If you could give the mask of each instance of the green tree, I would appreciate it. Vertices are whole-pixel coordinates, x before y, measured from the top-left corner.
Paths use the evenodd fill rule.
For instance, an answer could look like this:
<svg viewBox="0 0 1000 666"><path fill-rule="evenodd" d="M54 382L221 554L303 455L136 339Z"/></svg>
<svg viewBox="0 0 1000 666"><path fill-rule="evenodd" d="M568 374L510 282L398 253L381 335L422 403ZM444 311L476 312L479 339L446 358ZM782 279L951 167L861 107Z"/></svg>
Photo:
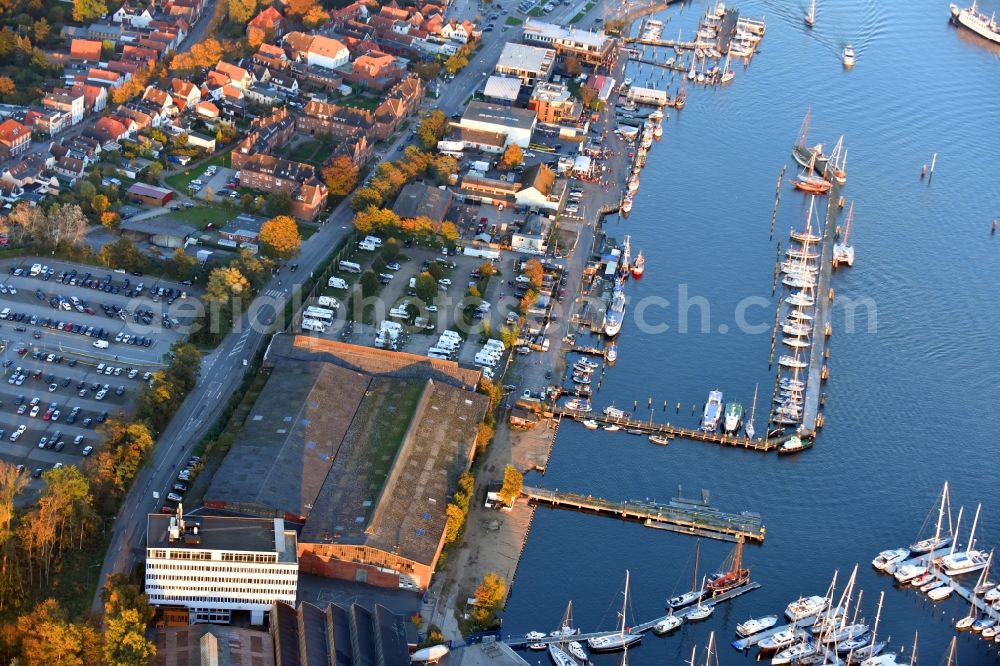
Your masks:
<svg viewBox="0 0 1000 666"><path fill-rule="evenodd" d="M154 183L158 182L163 170L163 164L157 161L153 161L149 165L143 175L149 183Z"/></svg>
<svg viewBox="0 0 1000 666"><path fill-rule="evenodd" d="M259 236L262 250L266 256L282 259L287 259L297 254L301 245L301 238L297 225L293 219L285 215L279 215L262 224Z"/></svg>
<svg viewBox="0 0 1000 666"><path fill-rule="evenodd" d="M97 194L93 196L90 204L93 211L97 216L100 216L108 210L110 203L106 195L102 194Z"/></svg>
<svg viewBox="0 0 1000 666"><path fill-rule="evenodd" d="M459 166L458 160L448 155L440 154L434 157L430 171L439 184L448 184L453 176L457 174Z"/></svg>
<svg viewBox="0 0 1000 666"><path fill-rule="evenodd" d="M267 213L273 217L280 216L286 216L290 214L292 209L292 198L290 192L283 190L279 190L268 195L265 207Z"/></svg>
<svg viewBox="0 0 1000 666"><path fill-rule="evenodd" d="M227 5L229 19L232 24L243 25L247 24L256 12L257 4L255 0L228 0Z"/></svg>
<svg viewBox="0 0 1000 666"><path fill-rule="evenodd" d="M490 572L484 576L482 583L476 589L474 594L476 604L472 611L473 620L482 628L491 628L495 622L497 614L502 607L506 596L506 582L500 575L494 572Z"/></svg>
<svg viewBox="0 0 1000 666"><path fill-rule="evenodd" d="M183 248L177 248L172 256L164 262L164 271L167 276L182 281L191 280L197 275L199 268L199 263L196 258L186 253Z"/></svg>
<svg viewBox="0 0 1000 666"><path fill-rule="evenodd" d="M109 10L104 0L73 0L73 10L72 14L74 21L81 22L88 22L99 18Z"/></svg>
<svg viewBox="0 0 1000 666"><path fill-rule="evenodd" d="M437 284L436 280L430 273L425 271L416 276L415 288L417 293L418 298L426 303L432 303L437 294Z"/></svg>
<svg viewBox="0 0 1000 666"><path fill-rule="evenodd" d="M106 627L104 641L104 651L105 663L111 666L143 666L149 663L156 653L155 645L145 637L146 622L141 618L138 609L128 608L117 614L106 618Z"/></svg>
<svg viewBox="0 0 1000 666"><path fill-rule="evenodd" d="M35 21L33 28L33 32L36 45L37 44L43 43L48 37L51 31L51 26L44 16Z"/></svg>
<svg viewBox="0 0 1000 666"><path fill-rule="evenodd" d="M253 288L257 289L264 285L270 277L271 273L272 263L268 260L261 260L248 248L241 248L237 256L230 264L230 266L240 271L247 279Z"/></svg>
<svg viewBox="0 0 1000 666"><path fill-rule="evenodd" d="M348 156L342 155L336 157L323 167L321 171L330 195L342 197L348 195L356 186L358 178L358 168Z"/></svg>
<svg viewBox="0 0 1000 666"><path fill-rule="evenodd" d="M377 293L379 285L378 279L376 273L372 270L367 270L361 275L360 282L363 297L368 297Z"/></svg>
<svg viewBox="0 0 1000 666"><path fill-rule="evenodd" d="M55 599L50 598L38 603L31 612L17 618L17 627L21 635L21 655L26 666L49 666L56 664L63 666L82 666L83 636L79 626L70 622L66 613Z"/></svg>
<svg viewBox="0 0 1000 666"><path fill-rule="evenodd" d="M149 258L142 254L132 241L125 237L121 237L117 241L103 246L98 255L101 264L110 268L119 268L129 271L147 272L150 264Z"/></svg>
<svg viewBox="0 0 1000 666"><path fill-rule="evenodd" d="M379 191L371 187L366 186L357 190L352 198L351 205L352 210L356 212L364 210L368 208L381 206L385 199Z"/></svg>
<svg viewBox="0 0 1000 666"><path fill-rule="evenodd" d="M445 114L439 110L433 110L421 119L416 131L416 137L421 147L426 150L431 150L436 148L437 144L446 134L448 127L448 120Z"/></svg>
<svg viewBox="0 0 1000 666"><path fill-rule="evenodd" d="M439 280L445 277L446 273L446 269L443 263L435 260L431 262L429 268L428 266L428 271L435 280Z"/></svg>
<svg viewBox="0 0 1000 666"><path fill-rule="evenodd" d="M503 483L499 495L502 502L508 506L512 506L515 500L520 496L523 485L523 475L512 465L508 464L505 469Z"/></svg>
<svg viewBox="0 0 1000 666"><path fill-rule="evenodd" d="M382 258L388 263L394 262L399 258L400 252L400 248L399 241L394 238L390 238L383 244L382 251Z"/></svg>

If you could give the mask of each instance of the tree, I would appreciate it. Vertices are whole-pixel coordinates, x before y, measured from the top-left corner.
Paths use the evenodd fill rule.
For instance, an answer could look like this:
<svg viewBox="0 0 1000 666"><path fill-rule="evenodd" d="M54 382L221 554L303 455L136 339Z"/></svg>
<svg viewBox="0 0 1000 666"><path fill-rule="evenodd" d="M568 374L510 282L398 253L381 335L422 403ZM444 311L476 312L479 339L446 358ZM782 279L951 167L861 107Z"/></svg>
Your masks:
<svg viewBox="0 0 1000 666"><path fill-rule="evenodd" d="M238 300L249 294L250 284L243 274L237 269L232 267L216 267L210 272L206 287L205 298L209 300L218 301Z"/></svg>
<svg viewBox="0 0 1000 666"><path fill-rule="evenodd" d="M443 263L438 261L432 261L428 267L427 271L436 281L442 279L446 274L446 269Z"/></svg>
<svg viewBox="0 0 1000 666"><path fill-rule="evenodd" d="M368 297L377 293L379 284L376 273L372 270L367 270L362 275L360 279L360 283L363 297Z"/></svg>
<svg viewBox="0 0 1000 666"><path fill-rule="evenodd" d="M254 197L248 193L244 193L240 198L240 206L243 211L247 213L253 212L257 209L255 203Z"/></svg>
<svg viewBox="0 0 1000 666"><path fill-rule="evenodd" d="M104 641L104 653L105 663L111 666L143 666L149 663L156 653L155 645L145 637L146 622L141 619L139 611L133 608L129 608L114 616L107 617Z"/></svg>
<svg viewBox="0 0 1000 666"><path fill-rule="evenodd" d="M14 82L10 77L4 76L0 76L0 96L6 97L8 95L15 92L16 88Z"/></svg>
<svg viewBox="0 0 1000 666"><path fill-rule="evenodd" d="M39 44L45 41L51 32L51 26L45 17L43 16L34 23L33 32L36 44Z"/></svg>
<svg viewBox="0 0 1000 666"><path fill-rule="evenodd" d="M389 263L396 261L400 254L400 248L398 240L394 238L390 238L383 244L382 251L382 256L385 261Z"/></svg>
<svg viewBox="0 0 1000 666"><path fill-rule="evenodd" d="M259 238L265 256L283 259L287 259L293 256L298 252L301 245L301 238L296 223L292 218L285 215L279 215L264 223L261 227Z"/></svg>
<svg viewBox="0 0 1000 666"><path fill-rule="evenodd" d="M72 14L74 21L81 22L88 22L98 18L107 13L108 9L104 0L73 0L73 10Z"/></svg>
<svg viewBox="0 0 1000 666"><path fill-rule="evenodd" d="M330 195L343 197L349 194L357 184L358 176L358 168L347 155L339 155L322 167L321 172L328 189Z"/></svg>
<svg viewBox="0 0 1000 666"><path fill-rule="evenodd" d="M47 666L58 663L62 666L83 666L81 655L83 650L82 633L79 627L69 622L66 613L55 599L50 598L38 603L31 612L17 618L17 626L21 636L21 654L26 666Z"/></svg>
<svg viewBox="0 0 1000 666"><path fill-rule="evenodd" d="M209 37L193 45L190 51L176 55L170 63L170 70L191 71L201 68L212 68L222 59L224 52L223 45L214 38Z"/></svg>
<svg viewBox="0 0 1000 666"><path fill-rule="evenodd" d="M102 265L111 268L119 268L129 271L146 272L149 267L149 259L143 255L131 240L125 236L112 243L104 245L98 254L98 258Z"/></svg>
<svg viewBox="0 0 1000 666"><path fill-rule="evenodd" d="M284 190L280 190L270 194L267 199L265 206L267 213L272 216L286 216L291 213L292 205L292 198L290 193Z"/></svg>
<svg viewBox="0 0 1000 666"><path fill-rule="evenodd" d="M314 5L302 16L302 22L305 27L312 29L325 22L330 18L329 14L318 5Z"/></svg>
<svg viewBox="0 0 1000 666"><path fill-rule="evenodd" d="M354 226L359 233L366 234L381 230L391 230L400 227L400 218L390 209L370 207L366 209L357 212L354 217Z"/></svg>
<svg viewBox="0 0 1000 666"><path fill-rule="evenodd" d="M496 269L491 261L483 261L478 268L478 272L483 278L490 277L496 273Z"/></svg>
<svg viewBox="0 0 1000 666"><path fill-rule="evenodd" d="M153 161L147 168L145 175L150 183L154 183L158 182L163 170L163 164L157 161Z"/></svg>
<svg viewBox="0 0 1000 666"><path fill-rule="evenodd" d="M436 148L438 142L444 137L448 127L448 119L442 111L438 110L433 110L421 119L416 131L416 136L421 147L426 150L430 150Z"/></svg>
<svg viewBox="0 0 1000 666"><path fill-rule="evenodd" d="M601 102L598 98L598 93L594 88L588 85L582 85L579 90L579 95L585 107L592 110L600 110Z"/></svg>
<svg viewBox="0 0 1000 666"><path fill-rule="evenodd" d="M164 262L164 272L168 276L181 281L193 279L198 270L199 264L196 258L189 255L184 252L183 248L177 248L172 256Z"/></svg>
<svg viewBox="0 0 1000 666"><path fill-rule="evenodd" d="M502 502L507 506L511 506L516 499L520 496L523 485L523 475L512 465L508 464L505 469L503 483L499 495Z"/></svg>
<svg viewBox="0 0 1000 666"><path fill-rule="evenodd" d="M436 181L440 184L448 184L453 176L458 173L459 165L457 160L449 155L439 154L433 158L430 170Z"/></svg>
<svg viewBox="0 0 1000 666"><path fill-rule="evenodd" d="M234 24L243 25L247 24L257 11L257 4L256 0L228 0L227 6L229 21Z"/></svg>
<svg viewBox="0 0 1000 666"><path fill-rule="evenodd" d="M500 161L501 170L509 170L522 164L524 160L523 150L521 148L518 144L512 142L505 150Z"/></svg>
<svg viewBox="0 0 1000 666"><path fill-rule="evenodd" d="M91 200L91 208L98 217L108 210L110 204L106 195L102 194L95 194Z"/></svg>
<svg viewBox="0 0 1000 666"><path fill-rule="evenodd" d="M519 336L518 329L513 326L505 326L500 329L500 340L502 341L506 348L510 348L515 345Z"/></svg>
<svg viewBox="0 0 1000 666"><path fill-rule="evenodd" d="M437 294L437 282L431 274L425 271L417 275L415 286L417 297L422 301L426 303L431 303L435 298Z"/></svg>
<svg viewBox="0 0 1000 666"><path fill-rule="evenodd" d="M263 261L256 256L249 248L241 248L236 258L230 262L230 266L239 270L247 279L254 288L258 288L264 285L270 277L271 273L271 260Z"/></svg>
<svg viewBox="0 0 1000 666"><path fill-rule="evenodd" d="M489 628L494 624L497 614L502 607L507 593L505 580L498 574L493 571L485 575L483 581L476 589L474 594L476 604L472 611L473 620L482 628Z"/></svg>
<svg viewBox="0 0 1000 666"><path fill-rule="evenodd" d="M109 456L104 474L100 474L95 477L97 482L106 486L107 491L119 497L124 495L148 452L152 449L154 442L153 436L146 424L142 422L126 423L110 419L101 426L101 431L105 436L105 448L102 452ZM180 398L174 391L174 387L163 381L163 371L154 374L153 387L145 391L140 399L139 412L158 421L168 420L176 407L170 403Z"/></svg>
<svg viewBox="0 0 1000 666"><path fill-rule="evenodd" d="M120 215L116 212L108 211L101 214L100 219L102 226L112 229L116 229L119 227L121 220Z"/></svg>
<svg viewBox="0 0 1000 666"><path fill-rule="evenodd" d="M429 81L438 77L442 68L439 63L431 61L432 62L421 62L417 63L412 66L413 71L419 75L424 81Z"/></svg>
<svg viewBox="0 0 1000 666"><path fill-rule="evenodd" d="M446 545L455 542L461 534L465 519L465 514L460 507L450 502L446 507L446 523L444 541Z"/></svg>
<svg viewBox="0 0 1000 666"><path fill-rule="evenodd" d="M582 64L578 57L574 56L570 56L565 59L564 64L566 72L570 77L575 77L580 75L583 69Z"/></svg>
<svg viewBox="0 0 1000 666"><path fill-rule="evenodd" d="M456 54L448 58L445 62L444 66L446 71L450 74L454 74L456 73L468 65L468 59L464 56L457 53Z"/></svg>
<svg viewBox="0 0 1000 666"><path fill-rule="evenodd" d="M381 206L385 199L379 191L371 187L365 186L356 191L351 201L351 207L354 212L362 211L368 208Z"/></svg>
<svg viewBox="0 0 1000 666"><path fill-rule="evenodd" d="M531 287L537 290L541 285L544 274L544 270L539 260L534 258L527 261L523 268L523 274L529 278Z"/></svg>
<svg viewBox="0 0 1000 666"><path fill-rule="evenodd" d="M302 19L308 15L312 11L317 8L322 9L316 0L290 0L287 4L287 13L292 17Z"/></svg>
<svg viewBox="0 0 1000 666"><path fill-rule="evenodd" d="M267 31L255 26L249 26L247 32L247 42L250 47L256 49L267 39Z"/></svg>
<svg viewBox="0 0 1000 666"><path fill-rule="evenodd" d="M439 232L442 237L447 243L452 244L457 240L459 233L455 224L449 221L441 223Z"/></svg>

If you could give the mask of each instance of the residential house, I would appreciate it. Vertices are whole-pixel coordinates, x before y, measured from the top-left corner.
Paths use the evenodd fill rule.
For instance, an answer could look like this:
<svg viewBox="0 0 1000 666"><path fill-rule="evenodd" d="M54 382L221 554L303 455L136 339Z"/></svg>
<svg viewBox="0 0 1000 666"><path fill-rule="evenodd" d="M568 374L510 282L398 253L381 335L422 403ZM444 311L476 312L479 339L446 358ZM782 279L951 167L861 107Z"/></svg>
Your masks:
<svg viewBox="0 0 1000 666"><path fill-rule="evenodd" d="M280 38L285 31L286 27L286 21L283 15L274 6L269 6L260 12L247 24L247 33L253 28L260 30L273 39Z"/></svg>
<svg viewBox="0 0 1000 666"><path fill-rule="evenodd" d="M405 61L383 52L372 50L356 58L351 64L351 74L345 74L346 79L361 86L381 91L393 86L404 78L407 72Z"/></svg>
<svg viewBox="0 0 1000 666"><path fill-rule="evenodd" d="M101 60L102 48L102 42L98 41L82 39L72 39L70 46L70 57L75 60L80 60L97 63Z"/></svg>
<svg viewBox="0 0 1000 666"><path fill-rule="evenodd" d="M255 54L251 57L253 61L271 69L286 69L290 64L284 50L281 47L266 43L262 43Z"/></svg>
<svg viewBox="0 0 1000 666"><path fill-rule="evenodd" d="M221 60L215 67L214 71L223 75L229 79L229 84L237 88L244 90L250 87L253 82L253 78L247 70L243 68Z"/></svg>
<svg viewBox="0 0 1000 666"><path fill-rule="evenodd" d="M309 65L335 69L349 62L350 58L349 52L345 45L338 40L316 34L312 40L306 52L306 60Z"/></svg>
<svg viewBox="0 0 1000 666"><path fill-rule="evenodd" d="M0 200L10 203L14 203L18 201L24 196L25 192L24 187L13 182L0 179ZM9 241L5 233L0 236L0 245L6 245Z"/></svg>
<svg viewBox="0 0 1000 666"><path fill-rule="evenodd" d="M32 109L25 114L24 123L26 126L39 133L54 136L69 126L66 115L61 111L50 109L36 110Z"/></svg>
<svg viewBox="0 0 1000 666"><path fill-rule="evenodd" d="M146 89L141 99L152 107L165 114L172 115L176 110L172 96L167 92L150 85Z"/></svg>
<svg viewBox="0 0 1000 666"><path fill-rule="evenodd" d="M193 105L196 105L201 99L201 94L199 88L189 81L174 78L171 82L171 95L174 103L179 109L184 110Z"/></svg>
<svg viewBox="0 0 1000 666"><path fill-rule="evenodd" d="M299 91L299 85L298 81L292 74L281 71L276 72L271 72L268 81L269 85L283 93L289 95L296 95Z"/></svg>
<svg viewBox="0 0 1000 666"><path fill-rule="evenodd" d="M239 169L243 162L260 153L266 153L289 142L296 129L295 120L289 113L286 107L276 109L270 116L257 117L252 121L250 131L238 144L231 154L232 165L233 169Z"/></svg>
<svg viewBox="0 0 1000 666"><path fill-rule="evenodd" d="M243 161L240 167L240 186L267 192L288 191L292 197L292 215L300 219L311 220L316 218L326 203L328 192L325 184L317 178L315 168L310 165L274 157L270 155L256 154Z"/></svg>
<svg viewBox="0 0 1000 666"><path fill-rule="evenodd" d="M143 68L148 68L156 63L159 55L156 50L148 47L131 44L126 44L123 48L121 59L127 61L134 61Z"/></svg>
<svg viewBox="0 0 1000 666"><path fill-rule="evenodd" d="M330 10L330 19L329 24L335 27L339 28L350 21L362 21L368 19L369 15L368 6L359 0L357 0L343 8Z"/></svg>
<svg viewBox="0 0 1000 666"><path fill-rule="evenodd" d="M269 107L276 106L284 100L286 94L269 85L255 85L241 93L246 99L256 104Z"/></svg>
<svg viewBox="0 0 1000 666"><path fill-rule="evenodd" d="M216 139L201 133L195 132L189 132L188 135L187 145L201 148L210 153L215 151L216 147Z"/></svg>
<svg viewBox="0 0 1000 666"><path fill-rule="evenodd" d="M9 118L0 123L0 160L5 160L22 154L29 149L31 142L31 130L23 124L12 118Z"/></svg>
<svg viewBox="0 0 1000 666"><path fill-rule="evenodd" d="M215 119L219 117L219 108L211 102L207 101L200 101L195 108L195 113L199 116L208 119Z"/></svg>
<svg viewBox="0 0 1000 666"><path fill-rule="evenodd" d="M125 32L124 28L120 25L101 23L92 23L87 28L87 38L100 42L105 40L117 43L121 40Z"/></svg>
<svg viewBox="0 0 1000 666"><path fill-rule="evenodd" d="M12 165L7 166L0 175L0 179L25 187L36 182L48 180L43 173L54 165L55 159L50 155L45 155L38 153L29 153Z"/></svg>
<svg viewBox="0 0 1000 666"><path fill-rule="evenodd" d="M388 91L384 100L374 112L315 101L308 102L295 122L299 131L314 134L326 133L338 138L347 136L359 127L369 133L370 137L379 140L386 140L394 134L403 120L413 113L418 107L423 95L423 82L412 74Z"/></svg>
<svg viewBox="0 0 1000 666"><path fill-rule="evenodd" d="M84 94L74 94L71 90L63 88L57 88L44 96L42 102L44 108L63 113L66 119L63 126L73 126L80 122L84 117L85 105Z"/></svg>
<svg viewBox="0 0 1000 666"><path fill-rule="evenodd" d="M116 23L128 25L137 28L146 28L152 22L153 17L148 7L138 8L133 6L126 2L117 10L111 16L111 20Z"/></svg>
<svg viewBox="0 0 1000 666"><path fill-rule="evenodd" d="M87 73L86 81L93 84L103 86L118 88L131 78L132 76L108 69L90 68Z"/></svg>
<svg viewBox="0 0 1000 666"><path fill-rule="evenodd" d="M464 44L468 42L468 40L474 36L474 24L467 20L460 22L454 19L442 26L439 34L443 37L450 40L460 42Z"/></svg>
<svg viewBox="0 0 1000 666"><path fill-rule="evenodd" d="M98 119L94 127L95 131L99 132L103 142L116 141L123 137L131 134L129 127L134 126L135 121L128 117L122 118L114 116L109 116Z"/></svg>
<svg viewBox="0 0 1000 666"><path fill-rule="evenodd" d="M72 87L73 94L82 94L84 97L84 106L86 111L97 113L101 111L107 106L108 94L108 89L102 86L89 84L82 82L75 82Z"/></svg>
<svg viewBox="0 0 1000 666"><path fill-rule="evenodd" d="M86 163L83 158L68 154L57 159L52 169L60 176L61 176L68 182L69 186L75 185L76 181L85 175Z"/></svg>
<svg viewBox="0 0 1000 666"><path fill-rule="evenodd" d="M561 83L554 83L541 81L536 84L528 104L528 108L534 111L540 123L555 125L574 122L578 119L580 112L580 107L572 97L567 87Z"/></svg>

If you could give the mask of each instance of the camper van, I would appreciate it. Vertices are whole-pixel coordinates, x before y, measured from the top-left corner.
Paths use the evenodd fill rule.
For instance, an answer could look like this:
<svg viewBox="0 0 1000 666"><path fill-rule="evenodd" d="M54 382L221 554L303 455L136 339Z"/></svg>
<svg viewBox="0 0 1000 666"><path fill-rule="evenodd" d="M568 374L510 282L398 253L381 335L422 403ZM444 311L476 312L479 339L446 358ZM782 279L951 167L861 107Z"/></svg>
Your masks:
<svg viewBox="0 0 1000 666"><path fill-rule="evenodd" d="M318 299L318 305L323 308L331 308L335 310L339 308L339 302L335 298L327 296L319 296Z"/></svg>
<svg viewBox="0 0 1000 666"><path fill-rule="evenodd" d="M376 245L367 240L365 240L358 243L358 249L365 251L376 251Z"/></svg>
<svg viewBox="0 0 1000 666"><path fill-rule="evenodd" d="M347 289L348 287L346 281L341 278L335 277L330 277L328 280L328 287L336 289Z"/></svg>
<svg viewBox="0 0 1000 666"><path fill-rule="evenodd" d="M338 264L338 269L343 272L354 273L360 273L361 269L360 265L356 263L348 261L340 261Z"/></svg>
<svg viewBox="0 0 1000 666"><path fill-rule="evenodd" d="M369 235L370 236L366 236L363 242L368 243L376 247L381 247L382 243L382 239L378 237Z"/></svg>
<svg viewBox="0 0 1000 666"><path fill-rule="evenodd" d="M310 319L302 319L302 331L310 331L322 333L326 333L327 327L322 322Z"/></svg>

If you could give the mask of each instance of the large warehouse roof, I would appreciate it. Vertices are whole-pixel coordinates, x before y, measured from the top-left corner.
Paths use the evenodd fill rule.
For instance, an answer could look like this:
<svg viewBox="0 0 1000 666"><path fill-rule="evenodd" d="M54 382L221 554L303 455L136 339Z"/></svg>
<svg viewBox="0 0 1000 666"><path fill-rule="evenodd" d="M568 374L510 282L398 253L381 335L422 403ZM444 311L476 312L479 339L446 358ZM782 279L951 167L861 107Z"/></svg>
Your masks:
<svg viewBox="0 0 1000 666"><path fill-rule="evenodd" d="M472 101L467 107L462 119L463 126L466 122L474 121L480 123L486 123L498 126L526 129L533 129L535 124L536 116L535 112L527 109L513 108L476 101Z"/></svg>

